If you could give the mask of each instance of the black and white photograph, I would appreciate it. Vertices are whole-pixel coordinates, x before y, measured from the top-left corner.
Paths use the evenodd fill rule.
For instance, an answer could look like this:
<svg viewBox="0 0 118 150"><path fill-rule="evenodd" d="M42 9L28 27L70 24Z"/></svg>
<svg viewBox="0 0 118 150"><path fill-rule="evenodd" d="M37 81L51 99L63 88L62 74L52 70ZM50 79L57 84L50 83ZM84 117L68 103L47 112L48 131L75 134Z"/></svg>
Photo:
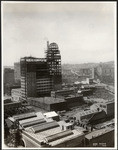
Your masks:
<svg viewBox="0 0 118 150"><path fill-rule="evenodd" d="M2 97L1 101L2 105L2 149L56 149L98 149L102 148L107 149L117 149L117 73L116 26L116 5L117 5L116 1L52 1L1 1L1 12L2 58Z"/></svg>

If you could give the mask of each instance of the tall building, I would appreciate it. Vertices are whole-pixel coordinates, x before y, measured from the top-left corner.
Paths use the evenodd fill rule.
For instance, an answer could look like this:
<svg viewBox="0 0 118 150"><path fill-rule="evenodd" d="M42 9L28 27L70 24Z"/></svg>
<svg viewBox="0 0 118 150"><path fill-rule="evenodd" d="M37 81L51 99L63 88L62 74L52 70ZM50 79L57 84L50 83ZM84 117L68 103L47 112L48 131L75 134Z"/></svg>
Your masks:
<svg viewBox="0 0 118 150"><path fill-rule="evenodd" d="M50 75L52 78L53 82L53 86L54 90L60 90L62 87L62 80L61 65L61 57L59 48L57 44L55 43L48 44L50 43L48 42L47 41L47 45L46 58L47 62L50 74Z"/></svg>
<svg viewBox="0 0 118 150"><path fill-rule="evenodd" d="M35 97L46 96L50 96L52 90L56 90L61 89L62 82L61 67L61 57L59 49L57 44L55 43L51 43L50 46L48 41L47 43L46 58L41 58L27 57L21 58L20 62L21 72L21 91L22 99L26 99L28 97Z"/></svg>
<svg viewBox="0 0 118 150"><path fill-rule="evenodd" d="M23 59L22 57L20 61L21 69L21 91L22 99L27 99L27 97L36 97L45 95L49 95L52 89L52 81L50 77L49 72L47 65L46 59L44 58L25 57Z"/></svg>

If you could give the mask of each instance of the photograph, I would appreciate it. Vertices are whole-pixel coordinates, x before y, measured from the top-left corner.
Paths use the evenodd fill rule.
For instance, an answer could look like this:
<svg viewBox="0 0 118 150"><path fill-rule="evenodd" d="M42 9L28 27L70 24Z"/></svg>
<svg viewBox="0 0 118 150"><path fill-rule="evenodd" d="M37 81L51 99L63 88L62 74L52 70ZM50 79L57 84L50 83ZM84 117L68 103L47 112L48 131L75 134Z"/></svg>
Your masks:
<svg viewBox="0 0 118 150"><path fill-rule="evenodd" d="M2 97L1 101L2 109L2 120L1 118L2 131L1 135L2 139L2 149L102 149L107 149L117 150L117 45L117 39L116 35L117 31L117 2L115 1L1 1L1 32L2 54L1 58L2 62Z"/></svg>

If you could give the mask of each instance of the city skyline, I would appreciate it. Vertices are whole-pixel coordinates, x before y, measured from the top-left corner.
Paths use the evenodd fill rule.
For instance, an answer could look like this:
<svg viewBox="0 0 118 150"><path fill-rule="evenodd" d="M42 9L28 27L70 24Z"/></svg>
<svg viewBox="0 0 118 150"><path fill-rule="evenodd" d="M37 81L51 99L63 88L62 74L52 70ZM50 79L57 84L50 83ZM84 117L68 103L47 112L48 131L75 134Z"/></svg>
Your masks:
<svg viewBox="0 0 118 150"><path fill-rule="evenodd" d="M21 57L27 56L31 56L40 58L45 57L44 50L46 50L46 46L47 46L46 42L49 41L50 43L55 42L59 45L60 50L62 58L62 64L67 63L75 64L85 63L96 62L94 63L112 61L115 59L116 40L115 35L115 30L116 26L115 25L116 21L115 14L115 3L110 2L105 3L101 2L95 3L62 3L26 3L21 2L19 3L10 3L6 2L8 3L3 3L3 26L2 30L3 34L3 66L12 66L14 63L19 61Z"/></svg>

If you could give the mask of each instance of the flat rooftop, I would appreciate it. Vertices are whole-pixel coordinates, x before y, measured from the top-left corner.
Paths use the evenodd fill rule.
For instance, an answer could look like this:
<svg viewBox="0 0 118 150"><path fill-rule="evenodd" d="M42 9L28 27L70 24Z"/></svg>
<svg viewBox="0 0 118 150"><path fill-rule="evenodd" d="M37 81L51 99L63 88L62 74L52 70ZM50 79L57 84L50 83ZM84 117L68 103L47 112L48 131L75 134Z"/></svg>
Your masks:
<svg viewBox="0 0 118 150"><path fill-rule="evenodd" d="M74 89L70 88L66 89L64 89L55 91L51 91L51 93L56 93L61 92L59 93L63 92L67 92L74 91Z"/></svg>
<svg viewBox="0 0 118 150"><path fill-rule="evenodd" d="M64 102L66 101L62 98L46 97L43 98L42 96L41 98L29 97L28 100L32 100L43 103L49 104L53 104L63 102Z"/></svg>
<svg viewBox="0 0 118 150"><path fill-rule="evenodd" d="M12 91L21 91L21 88L14 88L16 89L12 89Z"/></svg>
<svg viewBox="0 0 118 150"><path fill-rule="evenodd" d="M30 57L25 57L21 58L21 61L27 60L25 61L29 62L46 62L46 59L44 58L39 58L28 56Z"/></svg>
<svg viewBox="0 0 118 150"><path fill-rule="evenodd" d="M103 103L107 101L106 100L102 98L89 98L91 99L86 99L92 101L99 103Z"/></svg>
<svg viewBox="0 0 118 150"><path fill-rule="evenodd" d="M55 111L51 111L51 112L44 113L44 116L49 118L52 117L58 116L58 115Z"/></svg>

